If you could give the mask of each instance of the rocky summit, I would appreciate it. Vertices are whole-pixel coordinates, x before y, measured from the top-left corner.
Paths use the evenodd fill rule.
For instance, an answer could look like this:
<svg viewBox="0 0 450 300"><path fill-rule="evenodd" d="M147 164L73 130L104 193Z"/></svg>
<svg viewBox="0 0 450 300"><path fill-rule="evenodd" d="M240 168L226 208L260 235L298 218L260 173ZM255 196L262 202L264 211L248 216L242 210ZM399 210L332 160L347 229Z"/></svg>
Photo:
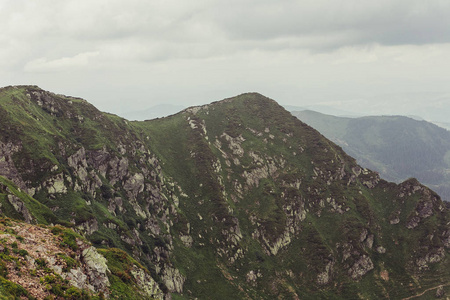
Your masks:
<svg viewBox="0 0 450 300"><path fill-rule="evenodd" d="M274 101L256 93L245 94L199 107L192 107L169 117L135 123L100 111L83 99L54 94L33 86L14 86L0 89L0 210L4 218L0 223L0 289L6 297L73 299L307 299L398 299L414 297L448 297L450 290L450 208L431 190L412 178L398 185L385 181L376 173L361 167L339 147L293 116Z"/></svg>

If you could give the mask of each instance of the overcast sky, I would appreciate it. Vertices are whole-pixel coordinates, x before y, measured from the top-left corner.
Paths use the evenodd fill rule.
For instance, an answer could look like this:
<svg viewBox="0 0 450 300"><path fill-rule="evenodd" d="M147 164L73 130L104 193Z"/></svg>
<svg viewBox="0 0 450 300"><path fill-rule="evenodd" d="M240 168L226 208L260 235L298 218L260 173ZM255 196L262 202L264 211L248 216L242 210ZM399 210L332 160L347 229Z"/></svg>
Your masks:
<svg viewBox="0 0 450 300"><path fill-rule="evenodd" d="M302 106L313 105L329 105L343 110L369 114L414 114L430 119L450 122L450 0L379 0L375 1L331 0L230 0L226 1L210 0L75 0L0 0L0 85L35 84L46 90L84 98L102 110L119 114L123 112L144 109L162 103L188 106L207 103L251 91L259 92L283 104Z"/></svg>

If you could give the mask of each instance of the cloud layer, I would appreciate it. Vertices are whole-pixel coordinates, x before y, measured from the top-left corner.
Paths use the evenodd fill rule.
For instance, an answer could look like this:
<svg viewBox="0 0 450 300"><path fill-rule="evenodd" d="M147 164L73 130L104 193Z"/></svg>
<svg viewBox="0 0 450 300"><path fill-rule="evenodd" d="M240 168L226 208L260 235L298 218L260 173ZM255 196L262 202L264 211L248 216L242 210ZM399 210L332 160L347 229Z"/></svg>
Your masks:
<svg viewBox="0 0 450 300"><path fill-rule="evenodd" d="M257 90L285 103L304 104L309 101L327 103L334 100L336 105L365 103L378 94L438 93L442 97L450 92L447 86L450 48L450 2L437 0L423 1L416 0L344 1L320 0L232 0L228 1L208 0L181 1L105 0L65 0L0 0L0 69L2 85L28 83L38 84L45 88L86 97L101 108L118 112L129 106L150 106L162 102L202 103L246 91ZM121 104L125 98L129 102L126 106Z"/></svg>

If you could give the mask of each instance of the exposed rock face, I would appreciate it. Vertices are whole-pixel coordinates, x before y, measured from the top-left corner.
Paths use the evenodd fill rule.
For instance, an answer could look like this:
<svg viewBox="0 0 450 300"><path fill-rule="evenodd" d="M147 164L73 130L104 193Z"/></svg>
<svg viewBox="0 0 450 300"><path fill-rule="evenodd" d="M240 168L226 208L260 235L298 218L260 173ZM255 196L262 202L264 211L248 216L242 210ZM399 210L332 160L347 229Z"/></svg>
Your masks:
<svg viewBox="0 0 450 300"><path fill-rule="evenodd" d="M286 246L290 244L291 242L290 232L289 231L285 231L276 241L272 243L267 238L263 236L262 238L268 251L268 254L275 255L279 252L279 250Z"/></svg>
<svg viewBox="0 0 450 300"><path fill-rule="evenodd" d="M180 270L169 268L165 268L167 269L164 269L163 279L165 284L169 290L169 291L174 292L180 293L183 292L183 285L186 278L184 278L179 271Z"/></svg>
<svg viewBox="0 0 450 300"><path fill-rule="evenodd" d="M317 279L317 283L320 285L325 285L329 283L331 279L331 278L333 263L331 260L326 266L324 272L318 274Z"/></svg>
<svg viewBox="0 0 450 300"><path fill-rule="evenodd" d="M416 216L413 216L408 222L406 226L408 229L412 229L416 227L418 226L416 225L418 225L420 221L420 217Z"/></svg>
<svg viewBox="0 0 450 300"><path fill-rule="evenodd" d="M73 144L69 141L58 142L57 150L64 164L37 166L41 169L49 168L44 178L38 178L39 182L29 182L29 187L23 182L21 172L17 170L12 156L23 149L10 142L5 144L0 140L0 151L2 155L0 172L23 188L37 192L43 190L54 203L50 205L53 212L60 214L69 208L58 203L60 198L71 197L76 193L82 196L82 213L71 212L67 218L79 232L91 236L104 230L103 224L93 215L90 208L98 199L103 198L108 202L107 209L112 215L122 219L123 214L133 210L137 218L143 218L140 230L115 225L126 220L117 220L104 227L113 229L119 240L125 244L135 248L133 252L139 255L140 248L144 245L142 241L162 235L171 242L171 236L167 234L172 223L169 216L177 214L174 204L178 204L181 189L169 179L164 178L158 159L141 143L135 140L128 140L126 144L118 143L117 151L105 145L100 150ZM67 109L66 104L73 107L75 103L63 103L52 94L38 91L29 93L29 99L55 117L66 117L77 120L72 130L74 135L89 117L94 121L104 119L99 111L86 118ZM31 222L35 219L27 207L20 198L14 195L8 195L9 202L25 221ZM182 290L181 274L172 271L173 278L168 280L176 290ZM173 269L168 260L170 250L158 262L161 273L167 266L168 270ZM87 276L83 270L72 269L71 273L74 280L82 281ZM185 237L186 245L192 244L192 237ZM107 240L102 240L98 243L107 244ZM155 252L146 255L158 256ZM173 199L173 204L167 203ZM138 170L133 172L129 169Z"/></svg>
<svg viewBox="0 0 450 300"><path fill-rule="evenodd" d="M71 284L80 289L87 289L96 292L101 291L104 293L108 294L110 283L107 275L110 271L106 264L106 259L101 255L97 251L94 247L85 244L80 241L78 243L79 247L84 248L78 255L78 259L83 263L80 267L71 269L67 272L63 272L56 267L54 268L63 278L68 280Z"/></svg>
<svg viewBox="0 0 450 300"><path fill-rule="evenodd" d="M7 197L8 200L17 212L23 215L25 221L29 223L33 222L33 218L29 211L25 205L21 200L19 197L10 194Z"/></svg>
<svg viewBox="0 0 450 300"><path fill-rule="evenodd" d="M106 264L106 259L101 255L97 252L95 248L91 246L91 247L86 248L82 251L81 256L81 260L85 263L86 273L90 281L92 286L91 290L106 290L110 285L107 275L107 273L109 270Z"/></svg>
<svg viewBox="0 0 450 300"><path fill-rule="evenodd" d="M151 276L142 269L137 267L134 265L132 271L131 269L131 273L134 278L139 289L139 292L152 299L164 299L164 295L160 289L158 285Z"/></svg>
<svg viewBox="0 0 450 300"><path fill-rule="evenodd" d="M440 262L445 256L445 252L443 248L436 248L438 249L433 249L429 252L423 257L421 257L416 260L416 264L419 268L421 270L426 270L429 268L429 264L432 263Z"/></svg>
<svg viewBox="0 0 450 300"><path fill-rule="evenodd" d="M62 174L58 174L54 177L47 180L44 185L45 185L47 189L49 194L63 194L67 193L67 188L64 181L63 174L61 173Z"/></svg>
<svg viewBox="0 0 450 300"><path fill-rule="evenodd" d="M406 225L407 229L412 229L418 226L418 224L427 218L431 217L434 213L434 208L439 200L438 200L437 196L432 194L430 190L426 189L422 186L416 181L410 181L402 184L403 186L404 194L408 193L408 195L412 195L418 191L422 191L422 196L421 200L417 204L414 211L410 214L409 219Z"/></svg>
<svg viewBox="0 0 450 300"><path fill-rule="evenodd" d="M98 223L96 219L91 219L87 221L78 225L77 224L77 229L82 232L83 232L88 235L92 235L94 232L98 230Z"/></svg>
<svg viewBox="0 0 450 300"><path fill-rule="evenodd" d="M400 220L398 217L394 217L396 218L390 220L390 224L393 225L397 224L401 221ZM414 227L417 226L416 224ZM411 224L410 226L412 226Z"/></svg>
<svg viewBox="0 0 450 300"><path fill-rule="evenodd" d="M232 137L226 133L221 134L221 138L226 139L224 140L228 142L228 146L230 150L231 150L233 155L235 155L239 157L243 157L244 153L244 149L241 147L241 143L245 141L245 140L241 135L235 138Z"/></svg>
<svg viewBox="0 0 450 300"><path fill-rule="evenodd" d="M444 246L447 248L450 248L450 230L446 230L448 231L444 231L442 234Z"/></svg>
<svg viewBox="0 0 450 300"><path fill-rule="evenodd" d="M374 266L372 261L368 256L364 255L362 256L361 256L349 270L349 275L353 278L351 279L357 280L359 279L368 272L374 268Z"/></svg>
<svg viewBox="0 0 450 300"><path fill-rule="evenodd" d="M21 150L21 146L14 144L11 142L4 143L0 140L0 175L11 180L18 186L22 189L26 189L26 186L22 179L20 174L17 169L14 163L12 156L16 153Z"/></svg>

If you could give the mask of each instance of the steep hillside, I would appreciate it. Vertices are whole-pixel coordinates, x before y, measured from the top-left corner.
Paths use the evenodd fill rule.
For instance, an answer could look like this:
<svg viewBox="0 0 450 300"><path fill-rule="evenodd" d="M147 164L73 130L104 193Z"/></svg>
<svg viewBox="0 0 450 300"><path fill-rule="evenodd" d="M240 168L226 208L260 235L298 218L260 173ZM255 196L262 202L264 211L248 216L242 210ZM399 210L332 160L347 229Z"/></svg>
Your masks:
<svg viewBox="0 0 450 300"><path fill-rule="evenodd" d="M408 178L414 177L437 192L445 200L450 200L450 132L426 121L418 121L410 118L398 116L386 116L351 118L338 117L326 115L311 111L292 112L298 118L316 129L325 136L338 144L350 155L356 158L361 165L380 173L384 179L400 182Z"/></svg>
<svg viewBox="0 0 450 300"><path fill-rule="evenodd" d="M147 270L123 251L118 249L96 249L80 236L70 230L60 226L49 227L32 225L3 218L0 218L0 299L94 299L147 299L163 296L157 285L151 278Z"/></svg>
<svg viewBox="0 0 450 300"><path fill-rule="evenodd" d="M272 100L258 94L246 94L199 107L190 108L170 117L142 122L132 122L100 112L83 100L49 93L36 87L7 87L0 91L0 174L17 186L14 198L0 192L2 213L32 223L58 223L71 227L104 252L111 247L123 249L144 265L167 299L231 299L316 298L361 299L400 298L418 294L428 289L426 295L449 291L450 273L449 249L450 245L449 210L436 194L413 179L398 185L381 180L377 174L360 167L337 146L291 115ZM125 266L116 265L116 272Z"/></svg>

